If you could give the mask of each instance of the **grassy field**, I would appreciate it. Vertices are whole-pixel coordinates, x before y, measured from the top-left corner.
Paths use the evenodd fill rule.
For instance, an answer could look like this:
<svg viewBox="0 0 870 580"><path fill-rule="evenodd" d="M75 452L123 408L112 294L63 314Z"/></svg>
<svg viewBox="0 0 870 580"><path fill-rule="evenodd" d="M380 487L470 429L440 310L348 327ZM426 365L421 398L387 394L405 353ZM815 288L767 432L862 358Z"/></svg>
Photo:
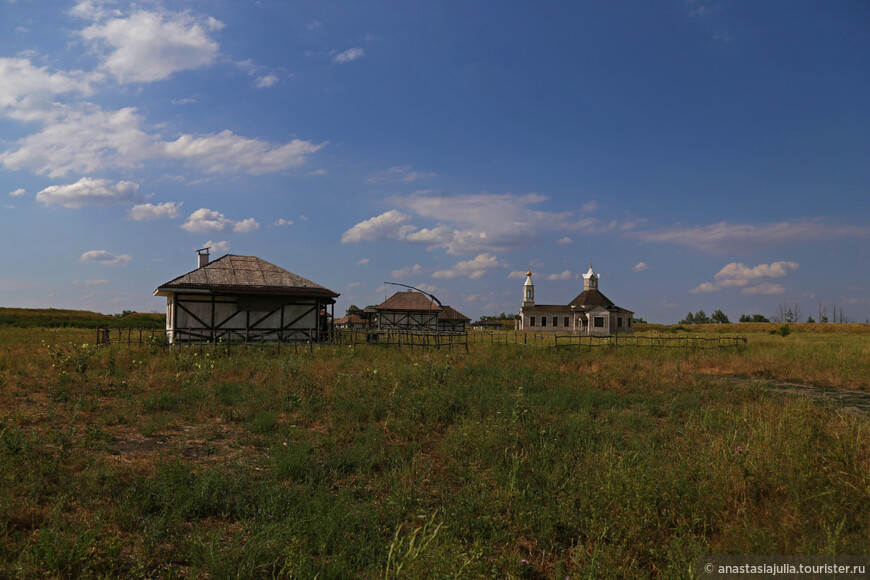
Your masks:
<svg viewBox="0 0 870 580"><path fill-rule="evenodd" d="M380 347L327 347L302 351L181 349L94 347L91 330L0 328L0 577L54 577L521 578L684 577L702 554L865 554L870 543L870 439L866 415L847 412L832 401L780 392L775 385L787 381L870 395L870 336L865 325L828 325L779 337L766 328L736 329L749 338L745 348L722 350L603 348L580 350L471 343L470 352L388 350Z"/></svg>

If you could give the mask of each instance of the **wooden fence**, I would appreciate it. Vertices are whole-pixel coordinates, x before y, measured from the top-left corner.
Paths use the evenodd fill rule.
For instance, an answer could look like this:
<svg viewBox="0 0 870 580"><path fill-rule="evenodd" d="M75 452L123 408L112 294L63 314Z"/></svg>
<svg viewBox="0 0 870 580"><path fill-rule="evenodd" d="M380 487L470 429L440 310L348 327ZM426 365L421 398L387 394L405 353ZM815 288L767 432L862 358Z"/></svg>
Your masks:
<svg viewBox="0 0 870 580"><path fill-rule="evenodd" d="M738 336L710 336L618 334L612 335L597 335L519 332L474 332L472 343L506 344L533 347L587 348L608 347L614 348L625 347L700 349L716 349L743 346L747 341L746 337Z"/></svg>
<svg viewBox="0 0 870 580"><path fill-rule="evenodd" d="M334 343L353 346L360 345L372 345L403 348L432 348L436 349L447 348L464 348L468 353L469 336L467 332L430 332L403 330L367 330L343 329L335 331L334 338Z"/></svg>
<svg viewBox="0 0 870 580"><path fill-rule="evenodd" d="M336 345L360 346L366 345L403 348L440 349L462 348L469 353L469 344L501 344L531 347L575 348L624 347L648 348L715 349L738 347L747 344L746 336L710 336L623 334L601 336L597 335L497 331L493 332L481 331L458 333L397 330L373 330L339 329L317 335L316 329L302 329L290 331L265 330L223 334L219 336L199 331L174 330L174 344L221 347L228 349L255 346L274 347L280 352L282 345L298 350L300 346L312 350L315 346ZM159 347L168 346L167 331L161 329L101 328L97 330L97 344L110 344Z"/></svg>

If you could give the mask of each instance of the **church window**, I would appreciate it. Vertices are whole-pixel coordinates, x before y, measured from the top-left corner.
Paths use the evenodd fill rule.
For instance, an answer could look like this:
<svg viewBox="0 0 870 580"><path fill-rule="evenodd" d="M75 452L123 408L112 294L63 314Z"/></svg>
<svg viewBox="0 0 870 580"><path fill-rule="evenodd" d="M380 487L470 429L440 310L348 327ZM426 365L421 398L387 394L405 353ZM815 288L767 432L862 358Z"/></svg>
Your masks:
<svg viewBox="0 0 870 580"><path fill-rule="evenodd" d="M599 328L603 328L605 325L605 321L604 317L600 316L597 316L593 318L593 323L594 327Z"/></svg>
<svg viewBox="0 0 870 580"><path fill-rule="evenodd" d="M618 328L622 328L623 326L623 318L621 317L617 317L617 326Z"/></svg>
<svg viewBox="0 0 870 580"><path fill-rule="evenodd" d="M558 318L559 317L555 316L553 318L553 326L556 327L558 326Z"/></svg>
<svg viewBox="0 0 870 580"><path fill-rule="evenodd" d="M547 325L547 320L546 316L542 316L541 321L541 325L542 327L546 327Z"/></svg>
<svg viewBox="0 0 870 580"><path fill-rule="evenodd" d="M564 317L564 326L567 327L569 326L569 319L568 317Z"/></svg>
<svg viewBox="0 0 870 580"><path fill-rule="evenodd" d="M535 326L535 316L530 316L529 321L530 328Z"/></svg>

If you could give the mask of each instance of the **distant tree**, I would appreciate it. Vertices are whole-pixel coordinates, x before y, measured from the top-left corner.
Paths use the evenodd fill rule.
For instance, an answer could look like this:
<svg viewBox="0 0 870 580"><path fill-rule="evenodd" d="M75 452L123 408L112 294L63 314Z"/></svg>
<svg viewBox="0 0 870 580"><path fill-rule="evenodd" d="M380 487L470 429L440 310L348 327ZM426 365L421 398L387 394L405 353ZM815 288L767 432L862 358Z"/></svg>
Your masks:
<svg viewBox="0 0 870 580"><path fill-rule="evenodd" d="M731 322L721 309L717 309L712 315L711 319L713 323L722 324L727 324Z"/></svg>
<svg viewBox="0 0 870 580"><path fill-rule="evenodd" d="M811 315L810 315L807 320L806 322L809 323L815 323L815 321Z"/></svg>
<svg viewBox="0 0 870 580"><path fill-rule="evenodd" d="M351 304L346 310L346 316L348 316L361 310L359 307L353 304Z"/></svg>
<svg viewBox="0 0 870 580"><path fill-rule="evenodd" d="M753 313L751 322L761 322L768 323L771 321L770 320L762 315L758 314L754 314Z"/></svg>
<svg viewBox="0 0 870 580"><path fill-rule="evenodd" d="M695 313L695 324L707 324L712 322L704 310L700 310Z"/></svg>
<svg viewBox="0 0 870 580"><path fill-rule="evenodd" d="M819 302L818 307L818 318L820 323L828 323L827 309L825 305Z"/></svg>
<svg viewBox="0 0 870 580"><path fill-rule="evenodd" d="M632 320L633 324L649 324L646 320L641 317L633 317Z"/></svg>
<svg viewBox="0 0 870 580"><path fill-rule="evenodd" d="M136 312L132 310L124 310L120 313L119 313L112 315L116 318L123 318L132 314L135 314Z"/></svg>
<svg viewBox="0 0 870 580"><path fill-rule="evenodd" d="M798 322L801 314L801 306L797 303L789 304L783 301L779 305L779 314L773 317L773 321L787 323Z"/></svg>
<svg viewBox="0 0 870 580"><path fill-rule="evenodd" d="M748 322L752 322L752 319L750 315L745 314L741 314L740 319L739 317L739 322L743 323Z"/></svg>
<svg viewBox="0 0 870 580"><path fill-rule="evenodd" d="M679 324L694 324L695 322L695 317L693 313L689 312L683 319L679 321Z"/></svg>

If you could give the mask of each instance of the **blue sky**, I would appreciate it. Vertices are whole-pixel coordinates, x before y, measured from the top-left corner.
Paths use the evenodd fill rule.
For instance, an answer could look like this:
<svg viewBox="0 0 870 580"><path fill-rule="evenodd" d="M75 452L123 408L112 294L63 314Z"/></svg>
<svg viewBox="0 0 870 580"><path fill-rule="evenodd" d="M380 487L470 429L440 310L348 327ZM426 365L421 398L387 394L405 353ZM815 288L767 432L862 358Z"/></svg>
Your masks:
<svg viewBox="0 0 870 580"><path fill-rule="evenodd" d="M196 267L194 249L211 244L214 254L255 255L342 293L336 310L378 303L395 290L385 280L419 286L471 317L519 310L525 270L532 268L539 303L565 304L580 292L589 261L601 275L600 287L613 301L652 322L673 323L690 311L721 309L734 320L742 313L776 314L781 304L799 304L804 317L835 305L853 322L870 319L870 100L870 5L864 2L716 1L506 3L502 2L82 1L45 3L37 0L0 1L0 306L85 308L103 312L164 310L164 300L150 296L156 286Z"/></svg>

